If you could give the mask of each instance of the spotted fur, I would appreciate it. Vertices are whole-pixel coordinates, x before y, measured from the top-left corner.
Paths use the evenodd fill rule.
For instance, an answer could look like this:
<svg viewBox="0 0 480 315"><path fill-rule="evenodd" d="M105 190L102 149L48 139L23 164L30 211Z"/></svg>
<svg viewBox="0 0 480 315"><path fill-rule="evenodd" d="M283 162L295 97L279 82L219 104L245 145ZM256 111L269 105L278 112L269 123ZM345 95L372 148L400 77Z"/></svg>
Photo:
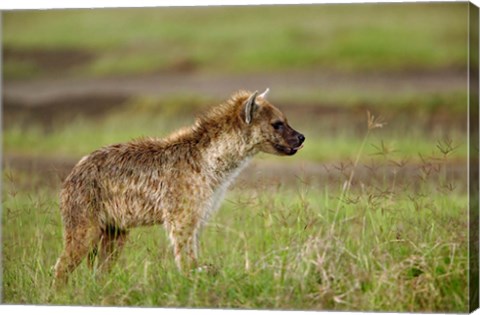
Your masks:
<svg viewBox="0 0 480 315"><path fill-rule="evenodd" d="M60 207L64 226L64 249L55 266L55 278L65 283L68 276L89 253L88 265L92 267L97 255L100 268L108 268L114 262L126 240L130 229L134 227L163 224L167 232L173 248L175 261L180 270L197 265L199 231L204 223L219 206L228 187L256 153L260 151L282 155L293 155L300 147L305 137L288 126L285 116L265 99L265 93L259 96L255 93L239 91L223 104L213 108L197 119L194 125L180 130L165 139L145 138L102 148L82 158L67 177L61 191Z"/></svg>

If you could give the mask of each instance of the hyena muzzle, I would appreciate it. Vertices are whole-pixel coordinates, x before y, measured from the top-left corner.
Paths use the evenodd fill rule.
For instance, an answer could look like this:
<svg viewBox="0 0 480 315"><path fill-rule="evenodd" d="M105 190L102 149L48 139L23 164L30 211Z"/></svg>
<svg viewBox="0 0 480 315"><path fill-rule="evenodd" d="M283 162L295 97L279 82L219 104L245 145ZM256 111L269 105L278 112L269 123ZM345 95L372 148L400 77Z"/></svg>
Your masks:
<svg viewBox="0 0 480 315"><path fill-rule="evenodd" d="M78 162L64 182L60 197L60 207L64 228L64 249L55 266L55 276L57 283L65 283L69 275L87 255L88 266L93 267L95 258L100 269L108 269L116 259L125 243L130 229L134 227L159 224L164 225L172 245L176 264L179 269L194 268L197 264L199 232L211 213L218 208L228 186L256 153L263 152L279 155L294 155L303 145L305 137L290 127L284 114L265 99L268 90L261 94L239 91L228 100L197 118L193 126L181 130L164 139L144 138L125 143L107 146L84 157Z"/></svg>

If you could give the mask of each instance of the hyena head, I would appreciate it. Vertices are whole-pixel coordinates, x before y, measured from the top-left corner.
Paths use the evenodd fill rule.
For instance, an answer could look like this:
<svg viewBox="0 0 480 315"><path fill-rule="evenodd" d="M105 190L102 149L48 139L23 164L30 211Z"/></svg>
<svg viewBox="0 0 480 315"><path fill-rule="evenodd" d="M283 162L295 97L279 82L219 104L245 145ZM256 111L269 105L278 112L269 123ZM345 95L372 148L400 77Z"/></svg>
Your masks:
<svg viewBox="0 0 480 315"><path fill-rule="evenodd" d="M287 119L283 113L277 108L267 101L266 96L269 91L269 88L263 93L258 96L258 92L253 92L242 105L242 112L241 116L244 121L247 137L247 141L257 149L262 152L279 155L294 155L298 150L302 148L305 139L304 135L295 130L289 126Z"/></svg>

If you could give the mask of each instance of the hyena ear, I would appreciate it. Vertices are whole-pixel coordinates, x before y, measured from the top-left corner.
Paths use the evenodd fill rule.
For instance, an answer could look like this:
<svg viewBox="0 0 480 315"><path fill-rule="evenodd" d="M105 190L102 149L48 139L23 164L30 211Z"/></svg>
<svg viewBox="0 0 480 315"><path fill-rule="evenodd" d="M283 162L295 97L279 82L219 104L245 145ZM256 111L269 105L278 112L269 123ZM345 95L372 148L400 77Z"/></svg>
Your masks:
<svg viewBox="0 0 480 315"><path fill-rule="evenodd" d="M248 99L245 104L244 106L245 116L245 122L248 124L250 124L252 120L255 109L256 111L257 105L255 102L256 96L257 98L258 91L255 91Z"/></svg>
<svg viewBox="0 0 480 315"><path fill-rule="evenodd" d="M268 87L263 93L258 96L264 99L266 99L266 97L270 90Z"/></svg>

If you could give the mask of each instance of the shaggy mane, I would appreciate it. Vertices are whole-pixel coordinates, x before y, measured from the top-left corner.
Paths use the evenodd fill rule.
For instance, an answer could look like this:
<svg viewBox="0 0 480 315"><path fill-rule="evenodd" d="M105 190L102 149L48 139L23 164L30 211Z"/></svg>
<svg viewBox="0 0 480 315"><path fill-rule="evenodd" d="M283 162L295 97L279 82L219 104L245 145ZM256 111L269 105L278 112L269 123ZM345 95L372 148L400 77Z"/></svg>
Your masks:
<svg viewBox="0 0 480 315"><path fill-rule="evenodd" d="M179 129L165 138L165 140L171 142L182 141L192 137L196 138L195 134L204 133L206 130L218 125L220 121L225 122L225 119L231 120L230 127L235 127L234 124L236 117L235 113L239 113L239 109L252 93L249 91L243 90L239 90L228 99L222 103L211 107L198 115L193 125L184 127Z"/></svg>
<svg viewBox="0 0 480 315"><path fill-rule="evenodd" d="M227 100L220 104L212 107L204 112L197 117L195 125L200 125L213 121L217 121L224 117L231 117L231 114L238 111L238 109L248 98L252 93L249 91L244 90L240 90L235 93Z"/></svg>

